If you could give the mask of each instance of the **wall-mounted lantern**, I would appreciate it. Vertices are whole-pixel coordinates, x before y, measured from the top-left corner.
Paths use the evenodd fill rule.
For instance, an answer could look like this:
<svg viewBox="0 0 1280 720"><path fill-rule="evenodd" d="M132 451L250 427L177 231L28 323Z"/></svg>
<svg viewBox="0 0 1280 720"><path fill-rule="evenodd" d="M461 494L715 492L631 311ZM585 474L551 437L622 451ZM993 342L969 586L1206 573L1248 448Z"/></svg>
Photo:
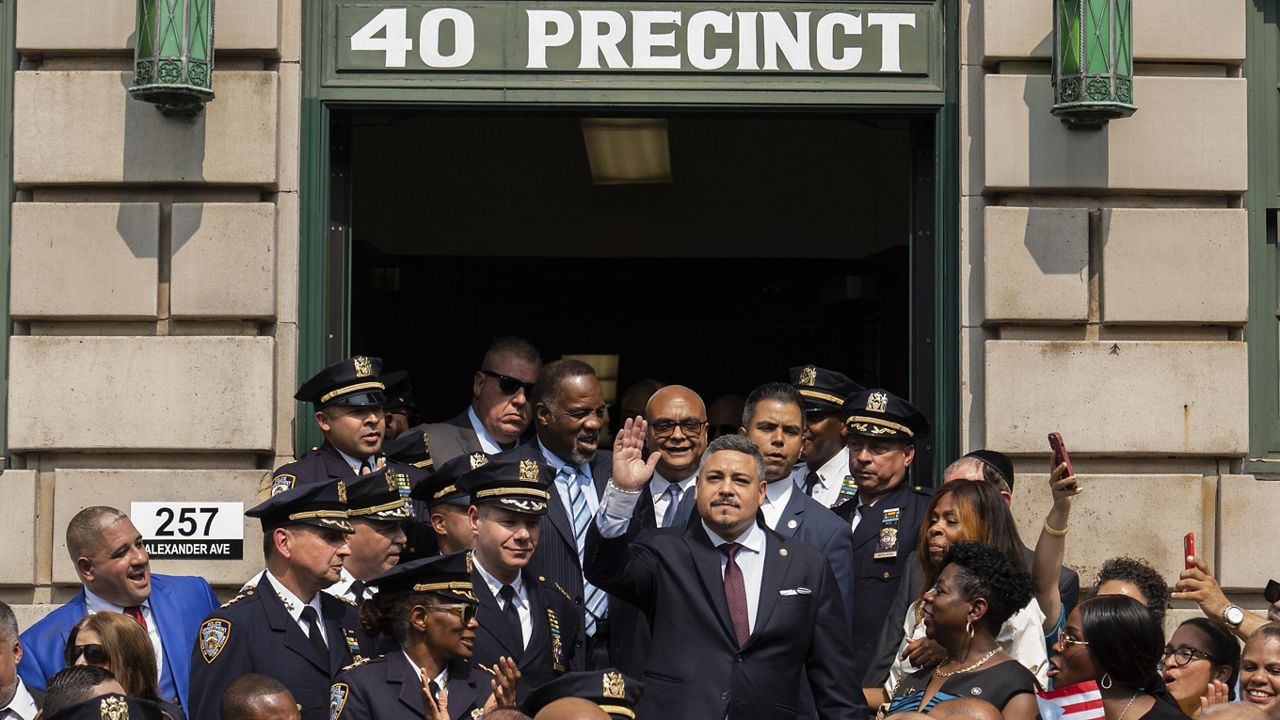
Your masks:
<svg viewBox="0 0 1280 720"><path fill-rule="evenodd" d="M214 59L214 0L137 0L137 23L134 84L128 90L133 98L156 104L163 113L176 115L192 115L199 112L205 104L213 99L212 78Z"/></svg>
<svg viewBox="0 0 1280 720"><path fill-rule="evenodd" d="M1132 0L1052 0L1054 6L1052 79L1054 94L1052 113L1070 127L1100 127L1112 119L1128 117L1136 111L1133 99Z"/></svg>

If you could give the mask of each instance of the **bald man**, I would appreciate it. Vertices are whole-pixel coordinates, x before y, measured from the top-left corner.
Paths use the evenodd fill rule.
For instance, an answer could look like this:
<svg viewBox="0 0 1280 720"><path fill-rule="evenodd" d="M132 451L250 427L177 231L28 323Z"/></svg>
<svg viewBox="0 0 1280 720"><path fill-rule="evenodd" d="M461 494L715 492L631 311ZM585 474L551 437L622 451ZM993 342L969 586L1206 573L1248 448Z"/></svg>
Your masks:
<svg viewBox="0 0 1280 720"><path fill-rule="evenodd" d="M240 676L230 683L224 691L222 699L220 720L300 720L300 711L293 696L283 684L268 676L255 673L251 673Z"/></svg>
<svg viewBox="0 0 1280 720"><path fill-rule="evenodd" d="M533 720L611 720L610 716L595 703L582 698L570 697L557 700L549 704L537 713Z"/></svg>
<svg viewBox="0 0 1280 720"><path fill-rule="evenodd" d="M669 385L655 392L646 405L644 417L648 424L646 443L650 450L659 454L658 465L649 486L653 501L658 527L686 527L694 505L692 491L702 454L707 445L707 412L704 402L698 394L683 385Z"/></svg>

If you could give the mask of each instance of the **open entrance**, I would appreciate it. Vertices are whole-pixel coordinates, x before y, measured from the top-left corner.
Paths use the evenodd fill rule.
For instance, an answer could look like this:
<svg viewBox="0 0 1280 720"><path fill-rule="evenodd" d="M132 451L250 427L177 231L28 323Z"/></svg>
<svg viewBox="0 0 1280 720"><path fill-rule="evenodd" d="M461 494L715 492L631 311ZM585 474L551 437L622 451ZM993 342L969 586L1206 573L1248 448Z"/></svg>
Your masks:
<svg viewBox="0 0 1280 720"><path fill-rule="evenodd" d="M789 367L811 363L840 370L863 384L882 386L929 406L933 392L932 346L917 347L931 334L933 248L912 239L918 227L932 229L932 118L789 113L647 114L668 146L669 178L661 182L602 184L599 157L589 156L582 114L377 112L335 119L333 173L334 209L349 214L349 245L331 246L330 263L345 261L348 295L338 308L331 293L331 327L345 327L348 351L381 356L387 369L408 368L426 421L452 417L469 399L469 379L486 344L496 335L515 334L531 340L548 359L572 354L597 360L617 423L619 397L643 378L690 385L709 402L725 394L744 395L761 382L786 379Z"/></svg>

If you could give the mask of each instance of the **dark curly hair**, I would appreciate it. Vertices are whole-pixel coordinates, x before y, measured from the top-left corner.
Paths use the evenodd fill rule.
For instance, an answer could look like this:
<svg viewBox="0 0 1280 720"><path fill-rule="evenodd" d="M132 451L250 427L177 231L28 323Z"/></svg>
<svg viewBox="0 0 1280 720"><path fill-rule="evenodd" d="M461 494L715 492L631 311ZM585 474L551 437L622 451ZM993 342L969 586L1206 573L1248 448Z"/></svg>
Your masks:
<svg viewBox="0 0 1280 720"><path fill-rule="evenodd" d="M957 565L956 578L960 595L970 602L980 597L987 601L988 610L980 622L993 637L997 635L1001 626L1013 615L1029 603L1033 597L1033 586L1030 574L1021 566L1013 563L1003 552L989 545L962 541L949 548L942 561L939 572L952 564Z"/></svg>
<svg viewBox="0 0 1280 720"><path fill-rule="evenodd" d="M1109 559L1103 563L1092 589L1095 596L1100 586L1109 581L1119 581L1129 583L1137 587L1147 599L1146 607L1155 619L1162 623L1169 603L1169 587L1158 571L1145 561L1124 556Z"/></svg>

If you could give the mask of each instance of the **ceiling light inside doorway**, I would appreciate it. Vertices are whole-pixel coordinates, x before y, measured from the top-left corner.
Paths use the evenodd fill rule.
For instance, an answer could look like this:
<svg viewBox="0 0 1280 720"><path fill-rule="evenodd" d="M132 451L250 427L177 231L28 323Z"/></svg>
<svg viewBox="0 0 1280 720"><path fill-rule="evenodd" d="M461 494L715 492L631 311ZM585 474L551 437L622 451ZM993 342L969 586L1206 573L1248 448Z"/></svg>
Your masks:
<svg viewBox="0 0 1280 720"><path fill-rule="evenodd" d="M668 183L673 181L668 140L668 121L663 119L625 118L587 118L580 121L594 184L601 185L651 183Z"/></svg>

